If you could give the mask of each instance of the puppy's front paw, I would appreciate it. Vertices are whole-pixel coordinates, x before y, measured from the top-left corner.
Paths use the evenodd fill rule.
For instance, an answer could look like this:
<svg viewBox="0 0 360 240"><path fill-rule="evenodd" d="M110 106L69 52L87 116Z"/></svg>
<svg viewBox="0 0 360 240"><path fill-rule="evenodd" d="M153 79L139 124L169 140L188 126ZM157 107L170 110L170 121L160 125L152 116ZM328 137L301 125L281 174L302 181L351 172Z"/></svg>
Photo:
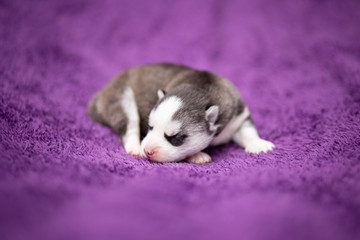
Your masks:
<svg viewBox="0 0 360 240"><path fill-rule="evenodd" d="M269 141L264 140L259 138L251 141L246 144L245 150L246 152L258 154L262 152L265 152L273 150L274 146L275 148L274 144Z"/></svg>
<svg viewBox="0 0 360 240"><path fill-rule="evenodd" d="M126 152L131 155L134 156L141 156L141 149L140 145L138 141L130 141L126 142L126 143L124 147Z"/></svg>
<svg viewBox="0 0 360 240"><path fill-rule="evenodd" d="M187 161L191 163L202 164L206 163L211 162L211 158L207 153L201 152L199 152L195 154L189 157L188 157Z"/></svg>

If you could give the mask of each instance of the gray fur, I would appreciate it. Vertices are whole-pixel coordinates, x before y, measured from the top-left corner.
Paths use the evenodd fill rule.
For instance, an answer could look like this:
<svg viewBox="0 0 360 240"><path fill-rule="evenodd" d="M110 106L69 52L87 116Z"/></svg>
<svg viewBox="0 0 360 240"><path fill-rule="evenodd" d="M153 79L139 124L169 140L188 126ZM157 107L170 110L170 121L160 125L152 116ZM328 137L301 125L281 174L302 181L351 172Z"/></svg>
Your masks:
<svg viewBox="0 0 360 240"><path fill-rule="evenodd" d="M113 129L120 137L124 135L126 131L127 120L119 103L123 92L128 85L133 90L138 108L140 117L141 138L145 136L148 130L148 117L152 109L159 104L157 90L164 89L166 93L165 97L159 101L160 102L170 96L175 95L183 100L183 106L173 117L182 120L183 124L182 131L195 131L194 126L201 129L208 130L209 126L205 119L205 112L210 106L215 105L219 106L219 115L216 122L219 126L215 135L218 135L231 119L243 112L245 106L236 88L226 79L214 73L207 71L200 71L181 65L165 63L138 66L125 70L115 77L102 89L92 98L88 106L88 115L95 121L105 125ZM100 109L96 106L101 106Z"/></svg>

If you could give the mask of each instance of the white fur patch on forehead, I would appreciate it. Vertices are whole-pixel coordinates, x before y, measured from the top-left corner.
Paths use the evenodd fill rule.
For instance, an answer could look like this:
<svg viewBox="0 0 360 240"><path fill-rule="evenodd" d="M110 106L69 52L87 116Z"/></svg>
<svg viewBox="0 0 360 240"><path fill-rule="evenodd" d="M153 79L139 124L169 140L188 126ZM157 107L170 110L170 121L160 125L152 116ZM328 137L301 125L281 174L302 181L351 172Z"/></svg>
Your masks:
<svg viewBox="0 0 360 240"><path fill-rule="evenodd" d="M171 121L165 126L164 131L165 134L169 136L173 136L179 132L180 132L181 126L182 125L181 122L177 121Z"/></svg>
<svg viewBox="0 0 360 240"><path fill-rule="evenodd" d="M181 99L175 96L171 96L159 104L156 109L152 110L149 117L149 125L153 127L160 127L160 126L164 128L164 131L171 131L175 130L178 131L182 124L176 121L171 121L174 114L181 108L182 104L182 103ZM169 128L171 129L166 129Z"/></svg>

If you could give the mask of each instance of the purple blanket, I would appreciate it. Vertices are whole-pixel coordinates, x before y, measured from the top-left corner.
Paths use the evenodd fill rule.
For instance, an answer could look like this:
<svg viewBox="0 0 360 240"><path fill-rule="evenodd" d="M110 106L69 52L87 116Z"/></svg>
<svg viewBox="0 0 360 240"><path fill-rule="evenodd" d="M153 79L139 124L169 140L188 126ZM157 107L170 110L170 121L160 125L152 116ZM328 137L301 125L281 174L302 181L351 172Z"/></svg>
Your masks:
<svg viewBox="0 0 360 240"><path fill-rule="evenodd" d="M360 2L355 0L334 1L320 0L283 1L267 0L232 1L156 0L151 1L117 0L96 1L74 0L0 0L0 239L243 239L247 240L272 239L323 239L332 240L360 239ZM159 61L175 62L216 72L228 78L236 85L250 109L261 136L275 143L276 149L270 153L257 155L248 154L234 143L206 150L214 158L210 164L196 165L183 162L162 164L127 155L113 132L91 121L86 114L86 106L90 96L102 87L113 75L130 66Z"/></svg>

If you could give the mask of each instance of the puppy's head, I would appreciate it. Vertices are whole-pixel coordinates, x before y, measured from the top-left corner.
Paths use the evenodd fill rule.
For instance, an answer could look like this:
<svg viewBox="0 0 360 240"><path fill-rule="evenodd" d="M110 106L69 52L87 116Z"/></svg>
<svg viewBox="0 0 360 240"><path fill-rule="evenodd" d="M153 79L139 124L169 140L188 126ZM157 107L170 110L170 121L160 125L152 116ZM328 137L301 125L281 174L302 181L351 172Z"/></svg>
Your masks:
<svg viewBox="0 0 360 240"><path fill-rule="evenodd" d="M218 126L215 123L218 117L219 109L214 105L207 108L189 100L185 101L181 97L174 95L165 96L165 93L161 90L158 91L159 100L158 104L154 107L149 116L149 130L141 144L142 153L151 160L158 162L170 162L179 161L200 151L207 147L213 138Z"/></svg>

